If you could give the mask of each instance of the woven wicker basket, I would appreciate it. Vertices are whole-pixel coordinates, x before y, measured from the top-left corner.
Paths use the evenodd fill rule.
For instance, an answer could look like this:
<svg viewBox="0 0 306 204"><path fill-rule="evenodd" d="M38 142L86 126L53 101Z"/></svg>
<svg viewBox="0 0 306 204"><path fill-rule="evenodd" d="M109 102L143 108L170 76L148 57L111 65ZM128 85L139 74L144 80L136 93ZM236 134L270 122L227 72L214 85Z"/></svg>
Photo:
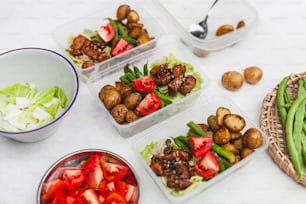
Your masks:
<svg viewBox="0 0 306 204"><path fill-rule="evenodd" d="M279 114L276 102L277 96L277 92L279 84L278 84L271 93L267 94L263 101L260 118L260 125L261 129L265 132L268 138L269 142L268 150L270 155L280 168L288 175L293 178L296 182L306 186L306 174L303 180L299 181L298 177L293 165L290 160L286 144L285 138L285 134ZM289 81L288 80L287 88L291 96L295 97L297 92L298 86L297 82L301 78L306 78L306 72L292 75Z"/></svg>

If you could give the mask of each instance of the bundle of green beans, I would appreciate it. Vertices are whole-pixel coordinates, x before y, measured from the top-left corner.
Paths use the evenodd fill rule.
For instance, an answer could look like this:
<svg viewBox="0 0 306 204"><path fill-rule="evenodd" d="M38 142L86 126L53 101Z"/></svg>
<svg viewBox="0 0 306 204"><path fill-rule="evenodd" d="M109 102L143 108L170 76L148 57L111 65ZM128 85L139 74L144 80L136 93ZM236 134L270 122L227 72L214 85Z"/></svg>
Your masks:
<svg viewBox="0 0 306 204"><path fill-rule="evenodd" d="M305 109L306 101L306 79L302 78L298 80L298 89L296 97L291 96L287 88L288 81L289 81L291 76L285 76L281 81L277 93L277 104L282 123L285 130L286 138L286 142L290 158L295 169L297 173L300 182L303 178L306 171L306 113Z"/></svg>

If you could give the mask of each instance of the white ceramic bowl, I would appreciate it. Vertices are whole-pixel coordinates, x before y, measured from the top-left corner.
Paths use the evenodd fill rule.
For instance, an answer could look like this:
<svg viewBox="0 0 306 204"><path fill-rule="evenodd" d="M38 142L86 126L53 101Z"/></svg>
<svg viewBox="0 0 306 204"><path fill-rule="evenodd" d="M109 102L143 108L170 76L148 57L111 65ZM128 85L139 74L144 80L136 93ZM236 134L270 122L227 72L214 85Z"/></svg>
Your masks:
<svg viewBox="0 0 306 204"><path fill-rule="evenodd" d="M12 132L0 130L0 135L2 135L21 142L34 142L42 140L50 136L54 133L64 117L71 108L75 101L79 90L79 80L75 69L71 63L63 56L53 51L41 48L21 48L8 51L0 54L0 89L18 83L24 84L28 82L33 82L39 90L45 90L51 88L56 85L62 89L67 97L67 104L64 112L51 122L34 130L19 132Z"/></svg>

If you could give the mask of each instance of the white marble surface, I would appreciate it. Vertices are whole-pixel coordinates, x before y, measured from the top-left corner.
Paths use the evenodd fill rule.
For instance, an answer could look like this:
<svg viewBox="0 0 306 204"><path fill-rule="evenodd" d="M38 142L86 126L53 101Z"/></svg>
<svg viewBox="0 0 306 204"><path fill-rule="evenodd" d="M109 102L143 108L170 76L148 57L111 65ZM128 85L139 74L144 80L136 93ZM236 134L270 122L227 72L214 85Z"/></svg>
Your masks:
<svg viewBox="0 0 306 204"><path fill-rule="evenodd" d="M302 0L250 0L259 13L259 18L256 26L244 41L221 51L212 53L205 58L197 58L210 80L210 85L206 92L217 92L228 95L253 120L258 123L262 100L283 77L291 73L299 73L306 70L306 1ZM111 150L127 158L137 170L143 186L141 190L143 204L159 204L168 202L137 161L131 148L131 144L134 138L126 139L117 134L105 116L99 110L86 86L82 83L77 101L71 112L65 119L55 135L46 140L37 143L27 144L19 143L0 136L0 204L31 204L36 203L36 191L41 178L48 167L60 157L73 151L89 148L99 148ZM71 0L0 0L0 52L21 47L36 46L50 49L61 52L51 35L55 27L103 7L108 1L94 0L89 1ZM305 187L297 184L276 166L267 152L263 152L259 157L224 180L217 183L187 202L189 203L226 204L285 204L289 203L300 204L306 203L306 196ZM230 92L223 89L220 84L220 77L223 72L230 69L240 70L249 65L258 65L264 70L264 76L261 82L256 86L244 85L238 92ZM180 6L179 1L165 0L164 3L174 7ZM167 35L175 37L175 32L169 31ZM192 3L200 3L196 0L188 0ZM165 20L161 21L165 24L169 23Z"/></svg>

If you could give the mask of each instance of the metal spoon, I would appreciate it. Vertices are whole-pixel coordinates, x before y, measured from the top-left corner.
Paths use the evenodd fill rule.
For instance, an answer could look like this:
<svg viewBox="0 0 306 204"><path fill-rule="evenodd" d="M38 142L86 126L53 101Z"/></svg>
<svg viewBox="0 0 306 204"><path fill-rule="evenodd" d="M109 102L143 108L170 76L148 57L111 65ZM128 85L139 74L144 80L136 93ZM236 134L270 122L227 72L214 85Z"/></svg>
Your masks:
<svg viewBox="0 0 306 204"><path fill-rule="evenodd" d="M201 39L205 39L207 35L208 30L207 21L209 16L212 12L215 5L219 0L215 0L211 6L210 7L205 17L205 19L196 24L191 25L189 29L189 32L194 36Z"/></svg>

